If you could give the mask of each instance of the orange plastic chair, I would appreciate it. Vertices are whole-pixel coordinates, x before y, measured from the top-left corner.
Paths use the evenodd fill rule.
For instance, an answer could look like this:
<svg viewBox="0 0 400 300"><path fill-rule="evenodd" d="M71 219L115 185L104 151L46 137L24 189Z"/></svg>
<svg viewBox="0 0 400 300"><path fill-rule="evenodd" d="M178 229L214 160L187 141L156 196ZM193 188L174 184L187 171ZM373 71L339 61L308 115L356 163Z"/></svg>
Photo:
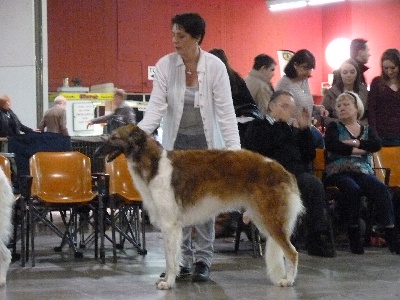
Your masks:
<svg viewBox="0 0 400 300"><path fill-rule="evenodd" d="M400 188L400 146L394 146L392 147L382 147L379 152L374 153L374 163L375 167L383 168L383 170L390 169L390 176L387 182L388 186L392 188ZM383 178L383 174L381 170L377 174L378 178Z"/></svg>
<svg viewBox="0 0 400 300"><path fill-rule="evenodd" d="M32 261L32 266L35 266L35 257L34 238L35 234L34 225L38 220L45 224L62 239L60 247L56 247L54 251L61 251L62 247L67 244L73 249L75 257L82 257L82 253L77 247L77 232L81 233L83 229L79 227L77 219L78 213L77 209L83 207L88 208L97 214L96 206L93 202L97 195L92 190L92 179L90 158L79 152L39 152L30 157L30 171L32 178L31 196L29 200L29 207ZM48 213L55 210L59 211L65 228L61 229L48 218ZM96 256L97 254L97 237L96 239ZM97 225L95 229L97 234Z"/></svg>
<svg viewBox="0 0 400 300"><path fill-rule="evenodd" d="M313 169L314 175L320 179L322 179L324 170L325 170L325 150L320 148L316 148L316 156L313 161Z"/></svg>
<svg viewBox="0 0 400 300"><path fill-rule="evenodd" d="M0 166L3 170L8 179L11 181L11 168L9 159L2 155L0 155Z"/></svg>
<svg viewBox="0 0 400 300"><path fill-rule="evenodd" d="M129 242L137 249L138 253L143 255L147 254L145 242L145 221L142 209L142 202L141 197L134 185L134 183L128 168L128 163L125 155L121 154L111 162L105 162L105 171L109 176L109 188L111 215L112 238L113 248L113 258L115 262L117 260L116 249L123 249L125 240ZM117 231L119 234L119 243L116 243L115 235Z"/></svg>

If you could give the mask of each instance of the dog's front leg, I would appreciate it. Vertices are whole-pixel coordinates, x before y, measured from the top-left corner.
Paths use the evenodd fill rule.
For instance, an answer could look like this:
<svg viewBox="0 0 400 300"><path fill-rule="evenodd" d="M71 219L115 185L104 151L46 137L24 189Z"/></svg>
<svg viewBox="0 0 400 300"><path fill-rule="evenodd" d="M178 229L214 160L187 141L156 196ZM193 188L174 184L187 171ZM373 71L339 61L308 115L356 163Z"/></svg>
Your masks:
<svg viewBox="0 0 400 300"><path fill-rule="evenodd" d="M162 230L164 242L164 247L166 263L166 272L165 277L157 282L157 288L162 290L171 289L175 285L176 277L179 271L180 252L180 248L182 240L182 228L176 225L166 227L162 226Z"/></svg>

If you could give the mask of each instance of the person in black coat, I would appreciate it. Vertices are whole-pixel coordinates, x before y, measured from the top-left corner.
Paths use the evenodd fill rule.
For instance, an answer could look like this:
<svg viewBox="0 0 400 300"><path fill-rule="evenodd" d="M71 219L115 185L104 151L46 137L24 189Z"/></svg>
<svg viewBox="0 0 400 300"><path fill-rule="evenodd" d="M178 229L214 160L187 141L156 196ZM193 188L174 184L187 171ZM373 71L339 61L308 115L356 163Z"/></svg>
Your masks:
<svg viewBox="0 0 400 300"><path fill-rule="evenodd" d="M293 96L290 92L281 90L272 95L268 108L268 113L265 119L252 121L248 126L244 140L244 148L257 152L263 155L276 160L296 177L301 195L306 211L305 221L307 234L307 250L310 255L325 257L331 257L335 256L335 251L333 243L333 235L331 225L327 216L326 204L323 183L311 173L311 165L316 153L310 126L311 126L311 118L307 109L305 108L299 113L296 120L292 119L296 108Z"/></svg>
<svg viewBox="0 0 400 300"><path fill-rule="evenodd" d="M225 53L222 49L214 48L208 52L218 57L226 66L230 82L233 102L238 123L239 134L241 143L243 142L244 135L247 127L248 122L254 119L263 118L262 114L259 110L244 80L230 65L227 57Z"/></svg>
<svg viewBox="0 0 400 300"><path fill-rule="evenodd" d="M34 132L34 130L22 124L15 113L11 109L11 99L9 95L4 95L0 97L0 137L4 137L17 135L21 133L21 132L25 133Z"/></svg>

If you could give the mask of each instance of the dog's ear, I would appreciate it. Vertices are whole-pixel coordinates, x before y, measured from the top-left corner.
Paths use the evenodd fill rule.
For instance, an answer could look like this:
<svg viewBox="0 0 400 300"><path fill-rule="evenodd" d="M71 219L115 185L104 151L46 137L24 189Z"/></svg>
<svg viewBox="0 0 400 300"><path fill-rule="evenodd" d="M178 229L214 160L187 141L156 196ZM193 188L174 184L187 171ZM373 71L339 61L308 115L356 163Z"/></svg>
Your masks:
<svg viewBox="0 0 400 300"><path fill-rule="evenodd" d="M135 125L132 125L130 129L131 130L129 136L130 143L129 144L130 148L129 151L132 155L135 160L139 160L146 147L148 138L150 136L141 129Z"/></svg>

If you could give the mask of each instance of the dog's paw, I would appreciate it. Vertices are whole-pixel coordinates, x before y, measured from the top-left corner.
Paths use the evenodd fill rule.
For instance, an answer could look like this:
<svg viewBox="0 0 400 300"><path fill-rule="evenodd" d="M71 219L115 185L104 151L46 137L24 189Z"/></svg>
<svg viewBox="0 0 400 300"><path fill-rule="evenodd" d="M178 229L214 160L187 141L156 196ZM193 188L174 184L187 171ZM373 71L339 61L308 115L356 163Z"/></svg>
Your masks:
<svg viewBox="0 0 400 300"><path fill-rule="evenodd" d="M165 281L159 281L157 284L157 289L162 290L168 290L172 288L172 285Z"/></svg>
<svg viewBox="0 0 400 300"><path fill-rule="evenodd" d="M156 282L156 286L157 285L161 282L165 282L166 280L164 277L163 278L159 278Z"/></svg>
<svg viewBox="0 0 400 300"><path fill-rule="evenodd" d="M276 283L278 286L283 287L288 287L293 286L294 282L294 281L286 279L282 279Z"/></svg>

